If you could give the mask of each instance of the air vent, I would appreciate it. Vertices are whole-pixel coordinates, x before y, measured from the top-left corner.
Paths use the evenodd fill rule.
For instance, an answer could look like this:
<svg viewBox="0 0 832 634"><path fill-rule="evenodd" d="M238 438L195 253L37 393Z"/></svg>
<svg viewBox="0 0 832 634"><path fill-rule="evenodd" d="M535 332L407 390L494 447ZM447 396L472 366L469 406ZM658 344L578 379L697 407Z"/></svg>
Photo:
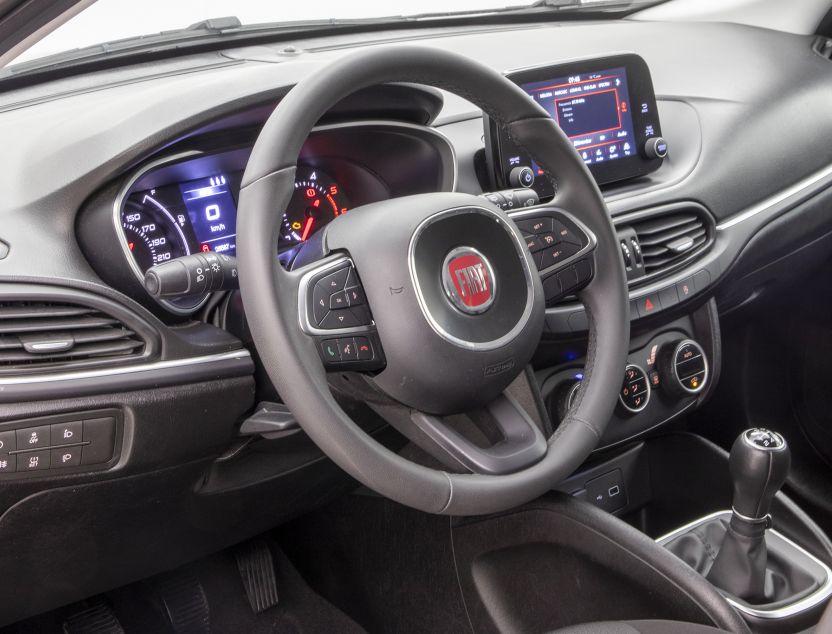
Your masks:
<svg viewBox="0 0 832 634"><path fill-rule="evenodd" d="M641 212L619 222L619 235L628 231L634 232L640 257L639 264L643 265L643 275L645 280L666 273L687 263L706 250L710 245L713 238L714 224L712 218L702 206L692 204L677 204L647 212Z"/></svg>
<svg viewBox="0 0 832 634"><path fill-rule="evenodd" d="M821 56L828 60L832 60L832 39L824 37L820 37L815 40L813 45L813 49Z"/></svg>
<svg viewBox="0 0 832 634"><path fill-rule="evenodd" d="M53 366L74 362L129 358L141 355L145 349L145 341L119 320L96 309L80 305L65 303L17 301L0 301L0 369L39 366Z"/></svg>

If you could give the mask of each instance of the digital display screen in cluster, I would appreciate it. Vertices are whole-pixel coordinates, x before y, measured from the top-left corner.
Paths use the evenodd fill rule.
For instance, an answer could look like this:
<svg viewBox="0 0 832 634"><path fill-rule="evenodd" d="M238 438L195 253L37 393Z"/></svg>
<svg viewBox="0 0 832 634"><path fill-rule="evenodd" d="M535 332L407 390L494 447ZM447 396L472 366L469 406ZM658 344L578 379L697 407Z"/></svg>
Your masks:
<svg viewBox="0 0 832 634"><path fill-rule="evenodd" d="M611 69L522 84L522 88L550 114L569 138L586 164L593 165L637 155L637 151L628 86L626 69L620 67Z"/></svg>
<svg viewBox="0 0 832 634"><path fill-rule="evenodd" d="M180 184L179 189L201 251L211 251L228 255L236 255L236 207L227 179L223 174L212 177Z"/></svg>

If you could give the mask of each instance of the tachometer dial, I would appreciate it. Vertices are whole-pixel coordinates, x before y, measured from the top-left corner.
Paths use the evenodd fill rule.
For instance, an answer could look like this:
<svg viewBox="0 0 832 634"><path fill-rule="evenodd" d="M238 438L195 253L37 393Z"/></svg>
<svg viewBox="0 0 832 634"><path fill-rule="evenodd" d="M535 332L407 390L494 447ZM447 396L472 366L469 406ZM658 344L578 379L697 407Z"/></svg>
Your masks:
<svg viewBox="0 0 832 634"><path fill-rule="evenodd" d="M294 184L295 192L283 217L282 239L289 244L298 244L305 241L314 233L340 215L347 212L349 208L349 202L342 192L340 186L330 177L318 169L305 168L298 171L298 177Z"/></svg>
<svg viewBox="0 0 832 634"><path fill-rule="evenodd" d="M181 212L175 217L168 208L150 194L141 194L137 196L128 198L122 210L121 219L127 245L139 269L143 273L155 265L179 257L190 254L191 250L183 230L187 219Z"/></svg>

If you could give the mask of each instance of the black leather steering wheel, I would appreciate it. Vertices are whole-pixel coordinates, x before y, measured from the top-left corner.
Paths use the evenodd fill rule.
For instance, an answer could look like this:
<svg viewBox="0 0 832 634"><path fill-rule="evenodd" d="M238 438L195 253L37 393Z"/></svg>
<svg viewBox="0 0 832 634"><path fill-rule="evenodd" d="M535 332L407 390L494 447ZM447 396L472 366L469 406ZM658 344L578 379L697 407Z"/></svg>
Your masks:
<svg viewBox="0 0 832 634"><path fill-rule="evenodd" d="M241 293L254 343L271 380L310 438L347 473L382 495L425 512L460 515L492 513L519 505L544 493L579 466L597 444L613 410L622 381L629 338L629 311L623 266L608 211L593 178L565 136L551 118L518 87L493 70L470 59L440 50L408 46L374 48L337 60L298 83L271 114L255 144L244 175L239 204L238 251ZM457 193L436 193L390 200L351 210L330 223L321 235L322 259L297 270L285 270L276 259L281 214L292 194L300 149L313 127L334 104L360 88L387 82L412 82L447 89L475 103L506 129L558 185L554 202L540 208L539 215L570 214L587 238L586 250L594 257L592 282L578 294L588 314L589 342L582 389L566 418L549 439L505 390L530 361L542 334L545 301L542 281L518 228L504 212L480 197ZM363 398L400 430L451 467L446 470L418 465L383 447L352 421L332 396L320 349L328 334L308 320L315 280L331 272L360 279L373 320L370 326L340 329L330 337L372 333L385 367L361 376L366 382ZM488 447L465 437L453 415L474 411L469 420L482 421L492 442ZM548 278L559 271L556 264L545 271Z"/></svg>

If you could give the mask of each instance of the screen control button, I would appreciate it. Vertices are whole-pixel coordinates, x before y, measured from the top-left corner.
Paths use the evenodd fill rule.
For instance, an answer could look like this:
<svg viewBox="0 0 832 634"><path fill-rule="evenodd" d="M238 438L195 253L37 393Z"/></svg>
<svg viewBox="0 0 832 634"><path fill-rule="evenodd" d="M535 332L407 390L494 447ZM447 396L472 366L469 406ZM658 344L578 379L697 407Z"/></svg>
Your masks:
<svg viewBox="0 0 832 634"><path fill-rule="evenodd" d="M97 464L109 461L113 457L115 433L115 419L111 417L83 420L83 441L90 443L82 447L81 458L81 465Z"/></svg>
<svg viewBox="0 0 832 634"><path fill-rule="evenodd" d="M534 183L535 177L534 172L529 166L517 166L511 169L509 176L509 183L514 187L519 187L530 188Z"/></svg>
<svg viewBox="0 0 832 634"><path fill-rule="evenodd" d="M652 137L645 142L644 149L644 153L647 158L652 159L663 158L667 156L668 150L668 145L665 139L661 137Z"/></svg>
<svg viewBox="0 0 832 634"><path fill-rule="evenodd" d="M52 448L51 453L51 468L63 468L81 465L82 446L75 446L73 447Z"/></svg>
<svg viewBox="0 0 832 634"><path fill-rule="evenodd" d="M38 449L44 447L48 447L50 442L50 428L47 424L43 426L20 429L16 430L16 442L18 450Z"/></svg>
<svg viewBox="0 0 832 634"><path fill-rule="evenodd" d="M51 439L51 446L57 446L82 442L82 421L74 421L69 422L56 424L51 425L50 437Z"/></svg>

